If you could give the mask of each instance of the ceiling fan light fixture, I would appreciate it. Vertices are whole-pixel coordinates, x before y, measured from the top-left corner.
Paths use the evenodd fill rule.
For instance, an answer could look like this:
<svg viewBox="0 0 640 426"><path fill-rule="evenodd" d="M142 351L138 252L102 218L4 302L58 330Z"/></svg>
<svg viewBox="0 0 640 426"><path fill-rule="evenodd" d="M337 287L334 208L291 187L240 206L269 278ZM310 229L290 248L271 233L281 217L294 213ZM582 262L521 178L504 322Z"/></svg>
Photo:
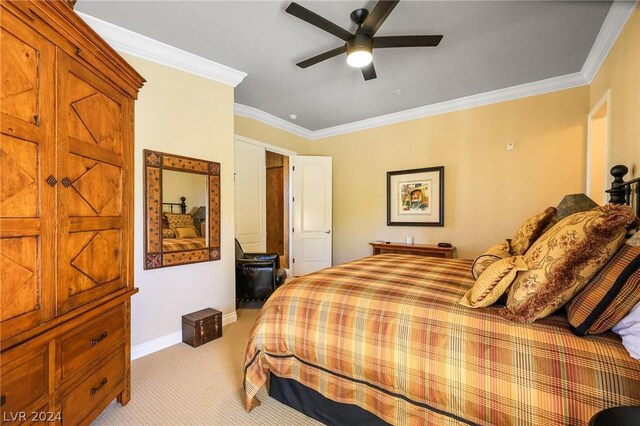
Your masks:
<svg viewBox="0 0 640 426"><path fill-rule="evenodd" d="M347 62L351 67L360 68L369 65L372 61L372 55L370 51L364 50L358 50L349 53L347 57Z"/></svg>
<svg viewBox="0 0 640 426"><path fill-rule="evenodd" d="M369 65L372 61L372 46L371 37L364 34L357 34L353 38L347 41L347 64L353 67L360 68Z"/></svg>

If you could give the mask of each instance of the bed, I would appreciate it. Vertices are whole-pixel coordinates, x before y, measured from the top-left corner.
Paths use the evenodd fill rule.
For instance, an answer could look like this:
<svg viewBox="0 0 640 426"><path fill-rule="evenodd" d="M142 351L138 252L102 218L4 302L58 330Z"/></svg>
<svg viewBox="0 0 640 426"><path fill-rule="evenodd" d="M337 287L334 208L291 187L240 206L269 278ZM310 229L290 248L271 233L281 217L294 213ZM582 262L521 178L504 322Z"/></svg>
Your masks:
<svg viewBox="0 0 640 426"><path fill-rule="evenodd" d="M165 202L162 203L163 211L163 231L162 245L163 252L170 252L201 249L207 248L206 238L203 236L203 230L202 221L196 221L192 214L186 214L187 206L186 197L182 196L179 203ZM189 235L183 237L180 234L185 228ZM193 212L199 212L204 207L197 207Z"/></svg>
<svg viewBox="0 0 640 426"><path fill-rule="evenodd" d="M327 424L414 424L585 425L595 413L608 407L640 405L640 362L629 355L618 335L611 332L584 337L572 334L566 314L562 310L532 323L513 322L500 315L501 303L482 309L471 309L458 302L474 283L470 260L444 259L395 254L385 254L365 258L300 277L280 287L265 303L250 333L244 365L245 408L249 411L259 404L255 394L266 383L271 396ZM620 178L612 187L614 200L629 202L634 196L637 209L639 194L631 194Z"/></svg>

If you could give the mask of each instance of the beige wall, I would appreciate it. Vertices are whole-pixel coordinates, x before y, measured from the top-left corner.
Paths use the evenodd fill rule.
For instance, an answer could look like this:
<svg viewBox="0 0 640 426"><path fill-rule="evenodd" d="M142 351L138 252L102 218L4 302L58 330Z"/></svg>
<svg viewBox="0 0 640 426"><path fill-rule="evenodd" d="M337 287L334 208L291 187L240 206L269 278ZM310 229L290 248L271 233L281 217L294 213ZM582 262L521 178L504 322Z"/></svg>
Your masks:
<svg viewBox="0 0 640 426"><path fill-rule="evenodd" d="M402 241L406 235L413 235L416 243L449 242L457 246L459 257L470 258L505 238L511 238L520 224L528 217L551 205L555 206L566 193L584 192L586 123L589 94L588 86L444 114L319 140L311 142L311 154L332 156L334 166L333 233L334 265L371 254L368 242L373 240ZM403 227L386 225L386 171L445 165L445 227ZM506 151L508 141L516 144L513 151Z"/></svg>
<svg viewBox="0 0 640 426"><path fill-rule="evenodd" d="M233 231L234 227L233 152L233 91L232 87L134 57L125 56L132 66L146 78L147 82L140 93L136 106L135 189L135 284L141 291L132 298L132 345L136 345L181 331L181 315L207 307L212 307L228 314L235 311L234 242ZM143 270L143 164L142 149L150 149L213 161L221 162L221 260L217 261L147 271Z"/></svg>
<svg viewBox="0 0 640 426"><path fill-rule="evenodd" d="M621 164L627 165L631 170L635 170L635 178L640 174L637 169L640 165L640 6L636 6L635 10L629 19L603 64L593 80L590 89L590 109L594 107L607 91L611 89L611 139L610 166Z"/></svg>
<svg viewBox="0 0 640 426"><path fill-rule="evenodd" d="M276 146L296 152L298 154L303 155L308 152L310 141L305 138L296 135L279 129L247 117L235 116L235 134L259 141L268 144Z"/></svg>

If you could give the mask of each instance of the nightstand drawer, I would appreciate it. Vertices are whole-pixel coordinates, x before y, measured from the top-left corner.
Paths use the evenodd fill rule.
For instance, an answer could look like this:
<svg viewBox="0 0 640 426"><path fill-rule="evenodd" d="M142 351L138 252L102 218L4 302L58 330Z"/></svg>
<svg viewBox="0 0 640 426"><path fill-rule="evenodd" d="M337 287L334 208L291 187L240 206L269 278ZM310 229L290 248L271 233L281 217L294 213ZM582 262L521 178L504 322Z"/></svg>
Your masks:
<svg viewBox="0 0 640 426"><path fill-rule="evenodd" d="M61 354L62 380L75 373L92 360L97 360L104 354L115 347L124 343L124 314L123 307L120 306L112 310L91 320L87 325L79 330L74 330L64 335L61 341Z"/></svg>
<svg viewBox="0 0 640 426"><path fill-rule="evenodd" d="M30 410L41 399L47 396L48 392L48 347L45 345L33 351L26 347L19 347L2 355L4 359L16 359L2 365L0 381L1 385L0 404L3 422L22 411Z"/></svg>
<svg viewBox="0 0 640 426"><path fill-rule="evenodd" d="M92 373L78 384L74 384L66 394L61 399L60 404L63 415L63 424L68 425L76 425L82 422L85 417L102 404L105 406L115 397L114 390L117 393L121 386L124 378L124 367L125 361L124 346L120 346L106 361L96 367Z"/></svg>

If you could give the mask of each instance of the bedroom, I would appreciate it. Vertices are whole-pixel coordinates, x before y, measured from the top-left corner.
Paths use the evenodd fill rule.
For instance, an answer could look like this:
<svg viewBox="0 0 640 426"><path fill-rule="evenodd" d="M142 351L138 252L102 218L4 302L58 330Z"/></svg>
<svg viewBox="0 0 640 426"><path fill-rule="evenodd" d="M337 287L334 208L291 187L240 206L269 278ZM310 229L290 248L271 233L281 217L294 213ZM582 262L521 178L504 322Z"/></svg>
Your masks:
<svg viewBox="0 0 640 426"><path fill-rule="evenodd" d="M611 164L638 165L640 160L640 104L638 44L639 13L636 6L600 67L592 70L587 83L570 88L498 102L324 138L311 140L252 118L234 114L234 87L124 53L125 59L147 80L135 105L135 173L134 248L135 286L141 290L132 299L131 338L135 358L181 341L180 316L210 305L221 311L226 324L236 320L233 255L234 191L231 173L234 155L233 139L236 134L304 154L329 155L334 163L334 194L333 263L337 265L371 254L368 242L379 239L399 241L411 233L417 243L452 242L458 249L458 258L473 258L492 244L512 234L522 221L544 207L557 204L566 193L585 192L587 115L607 91L611 90ZM222 166L221 257L219 261L151 271L143 271L143 220L142 149L150 149L220 162ZM439 165L446 166L445 228L409 228L385 226L385 174L389 171ZM356 161L367 166L365 174L353 166ZM515 143L514 151L506 151L505 146L510 140ZM76 7L78 11L85 11L81 0Z"/></svg>

